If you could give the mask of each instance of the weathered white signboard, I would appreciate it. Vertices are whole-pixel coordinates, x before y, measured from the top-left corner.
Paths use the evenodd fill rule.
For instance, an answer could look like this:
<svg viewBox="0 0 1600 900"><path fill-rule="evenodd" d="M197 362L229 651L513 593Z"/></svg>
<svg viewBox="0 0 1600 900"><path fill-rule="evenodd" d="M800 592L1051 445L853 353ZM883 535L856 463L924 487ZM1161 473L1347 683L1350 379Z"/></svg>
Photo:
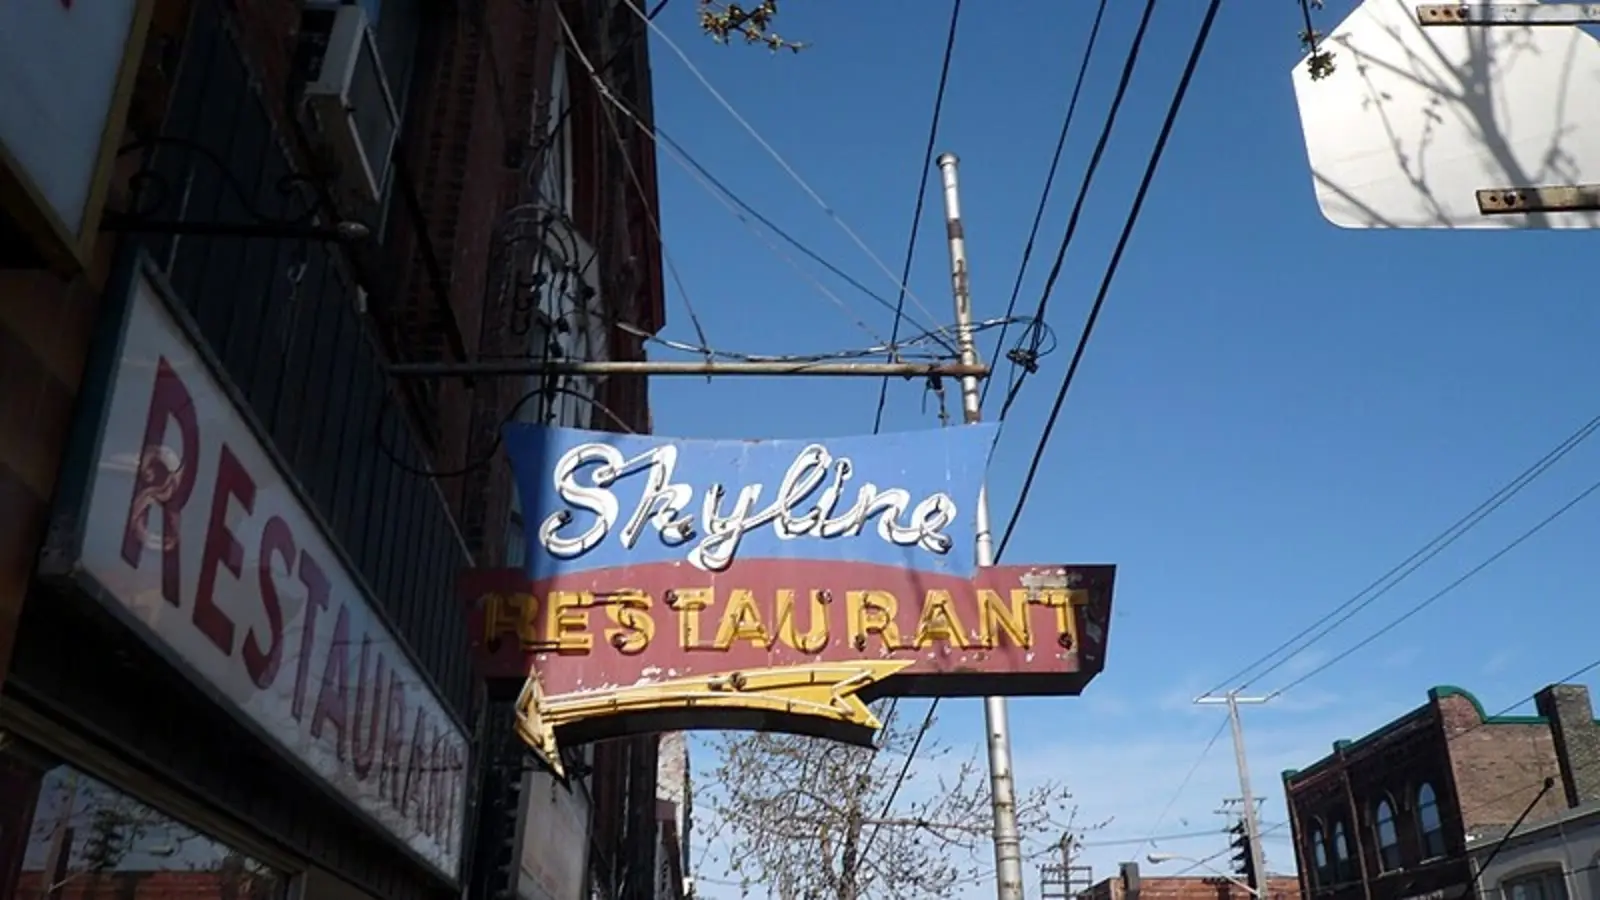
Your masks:
<svg viewBox="0 0 1600 900"><path fill-rule="evenodd" d="M1439 18L1446 12L1436 0L1366 0L1324 38L1321 49L1334 53L1335 72L1314 81L1304 59L1294 67L1293 80L1318 203L1326 219L1345 228L1590 228L1600 226L1600 211L1561 211L1600 188L1600 43L1573 24L1552 24L1573 19L1579 4L1475 3L1449 5L1455 24L1422 24L1418 16Z"/></svg>

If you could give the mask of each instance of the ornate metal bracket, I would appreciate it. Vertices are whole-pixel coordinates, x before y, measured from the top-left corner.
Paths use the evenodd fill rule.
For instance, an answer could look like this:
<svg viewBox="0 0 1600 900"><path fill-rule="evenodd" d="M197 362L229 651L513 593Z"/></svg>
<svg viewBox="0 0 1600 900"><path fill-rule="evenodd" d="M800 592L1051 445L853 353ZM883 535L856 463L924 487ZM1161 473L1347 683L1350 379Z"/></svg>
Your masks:
<svg viewBox="0 0 1600 900"><path fill-rule="evenodd" d="M173 235L222 236L270 239L292 239L338 243L361 241L371 236L371 228L360 221L338 220L330 226L323 222L330 217L317 200L319 178L293 172L278 180L273 189L288 201L286 215L272 215L259 210L247 189L219 153L186 137L156 136L129 143L118 150L118 159L139 155L140 167L129 177L127 209L107 209L102 220L102 231ZM190 220L182 214L188 185L174 184L171 176L161 170L162 155L156 151L170 147L207 162L244 213L244 220L232 222ZM175 214L169 207L176 201L178 208Z"/></svg>

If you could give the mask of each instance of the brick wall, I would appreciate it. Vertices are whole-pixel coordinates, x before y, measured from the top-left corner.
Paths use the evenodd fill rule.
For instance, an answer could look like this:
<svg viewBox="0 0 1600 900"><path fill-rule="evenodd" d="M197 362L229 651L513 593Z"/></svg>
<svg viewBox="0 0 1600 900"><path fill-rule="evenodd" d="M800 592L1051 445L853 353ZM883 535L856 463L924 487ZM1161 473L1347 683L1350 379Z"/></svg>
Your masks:
<svg viewBox="0 0 1600 900"><path fill-rule="evenodd" d="M470 352L476 352L483 321L483 297L490 233L501 205L507 108L497 100L494 85L508 78L498 45L502 35L517 35L527 14L515 0L489 0L441 17L437 28L423 38L430 51L423 75L415 83L403 153L412 171L432 247L448 290L448 304ZM391 233L397 253L405 260L394 322L419 357L442 359L447 355L431 278L410 222L399 222ZM426 408L438 416L436 467L451 472L467 467L472 396L461 379L443 379L417 387L432 394L435 402ZM442 485L454 513L467 531L469 506L461 477L446 479Z"/></svg>
<svg viewBox="0 0 1600 900"><path fill-rule="evenodd" d="M1554 744L1548 725L1541 721L1498 722L1485 726L1476 704L1465 694L1455 693L1437 697L1435 702L1448 746L1456 796L1459 800L1462 827L1468 834L1487 828L1508 826L1513 823L1540 791L1544 777L1559 777ZM1560 789L1547 793L1529 816L1533 820L1557 812L1566 805Z"/></svg>
<svg viewBox="0 0 1600 900"><path fill-rule="evenodd" d="M1226 879L1210 876L1145 876L1140 879L1138 900L1250 900L1249 892ZM1118 876L1101 880L1079 895L1080 900L1131 900L1125 889L1122 879ZM1301 894L1298 879L1292 876L1268 876L1265 893L1267 900L1299 900Z"/></svg>
<svg viewBox="0 0 1600 900"><path fill-rule="evenodd" d="M1539 692L1536 699L1539 714L1549 720L1560 767L1565 803L1570 807L1600 799L1600 725L1595 722L1588 689L1581 685L1552 685Z"/></svg>

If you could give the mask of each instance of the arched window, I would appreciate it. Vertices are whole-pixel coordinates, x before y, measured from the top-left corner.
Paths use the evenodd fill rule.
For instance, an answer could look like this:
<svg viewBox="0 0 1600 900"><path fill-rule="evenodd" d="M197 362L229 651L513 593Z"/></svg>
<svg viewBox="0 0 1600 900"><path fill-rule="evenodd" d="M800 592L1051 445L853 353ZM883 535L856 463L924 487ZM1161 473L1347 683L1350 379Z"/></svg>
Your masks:
<svg viewBox="0 0 1600 900"><path fill-rule="evenodd" d="M1344 881L1354 877L1354 868L1351 858L1346 827L1343 821L1335 822L1333 830L1333 842L1334 870L1337 880Z"/></svg>
<svg viewBox="0 0 1600 900"><path fill-rule="evenodd" d="M1400 868L1400 849L1393 808L1389 800L1386 798L1378 803L1374 811L1374 825L1379 851L1379 857L1382 869L1386 871L1394 870Z"/></svg>
<svg viewBox="0 0 1600 900"><path fill-rule="evenodd" d="M1419 788L1417 794L1417 818L1424 858L1431 859L1443 856L1445 852L1444 832L1442 818L1434 788L1428 783L1423 783Z"/></svg>
<svg viewBox="0 0 1600 900"><path fill-rule="evenodd" d="M1314 862L1313 881L1317 883L1323 883L1329 881L1329 860L1325 834L1319 824L1313 826L1308 837Z"/></svg>

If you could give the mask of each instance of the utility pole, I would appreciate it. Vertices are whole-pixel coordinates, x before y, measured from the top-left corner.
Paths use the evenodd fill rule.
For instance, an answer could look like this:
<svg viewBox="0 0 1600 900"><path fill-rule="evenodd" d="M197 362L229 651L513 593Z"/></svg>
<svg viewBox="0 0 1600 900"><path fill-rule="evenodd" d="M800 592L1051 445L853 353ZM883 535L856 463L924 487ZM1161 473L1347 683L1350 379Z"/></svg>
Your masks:
<svg viewBox="0 0 1600 900"><path fill-rule="evenodd" d="M1243 816L1252 869L1258 882L1264 882L1266 877L1264 869L1257 806L1251 787L1242 724L1238 709L1239 704L1265 704L1270 697L1240 697L1237 691L1230 690L1223 697L1205 696L1197 698L1194 702L1201 705L1223 704L1227 706L1239 778ZM1262 889L1262 883L1250 885L1258 891Z"/></svg>
<svg viewBox="0 0 1600 900"><path fill-rule="evenodd" d="M1001 696L984 698L993 818L993 839L998 900L1024 900L1023 871L1010 741L1007 700ZM942 153L937 160L942 177L960 362L965 366L978 369L978 356L974 341L969 276L959 198L957 170L958 158L952 153ZM986 487L981 487L975 511L976 533L975 560L979 567L991 566L995 563ZM977 376L963 374L960 379L964 420L968 425L981 422L979 380Z"/></svg>

